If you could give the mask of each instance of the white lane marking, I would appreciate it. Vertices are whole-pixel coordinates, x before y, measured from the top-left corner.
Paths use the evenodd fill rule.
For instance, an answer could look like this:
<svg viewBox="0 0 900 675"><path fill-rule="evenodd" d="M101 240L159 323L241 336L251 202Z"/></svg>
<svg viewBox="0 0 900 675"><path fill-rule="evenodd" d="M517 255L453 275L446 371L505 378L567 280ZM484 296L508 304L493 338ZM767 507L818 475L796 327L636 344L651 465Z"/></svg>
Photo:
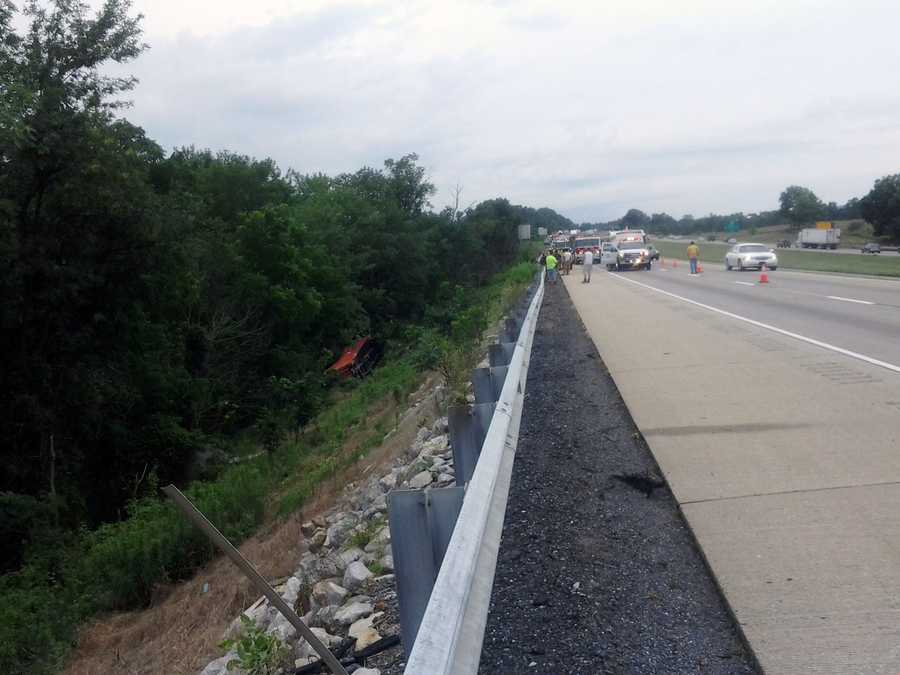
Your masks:
<svg viewBox="0 0 900 675"><path fill-rule="evenodd" d="M860 304L867 305L874 305L875 303L873 302L855 299L838 296L825 296L829 299Z"/></svg>
<svg viewBox="0 0 900 675"><path fill-rule="evenodd" d="M735 284L738 284L748 286L755 286L755 284L751 282L737 281L736 280Z"/></svg>
<svg viewBox="0 0 900 675"><path fill-rule="evenodd" d="M640 286L688 303L749 324L759 327L853 358L875 365L900 374L900 366L873 358L847 349L795 333L721 309L642 283L618 274L607 273L617 279Z"/></svg>

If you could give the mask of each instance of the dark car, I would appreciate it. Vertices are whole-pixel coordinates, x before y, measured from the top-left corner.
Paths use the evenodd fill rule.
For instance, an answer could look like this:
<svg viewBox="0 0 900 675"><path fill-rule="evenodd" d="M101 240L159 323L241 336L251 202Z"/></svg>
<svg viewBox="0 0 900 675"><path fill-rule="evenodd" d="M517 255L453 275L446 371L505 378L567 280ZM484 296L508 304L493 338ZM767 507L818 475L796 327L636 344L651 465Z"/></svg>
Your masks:
<svg viewBox="0 0 900 675"><path fill-rule="evenodd" d="M880 254L881 251L880 244L873 242L867 242L861 249L861 253L864 254L870 253L873 254Z"/></svg>

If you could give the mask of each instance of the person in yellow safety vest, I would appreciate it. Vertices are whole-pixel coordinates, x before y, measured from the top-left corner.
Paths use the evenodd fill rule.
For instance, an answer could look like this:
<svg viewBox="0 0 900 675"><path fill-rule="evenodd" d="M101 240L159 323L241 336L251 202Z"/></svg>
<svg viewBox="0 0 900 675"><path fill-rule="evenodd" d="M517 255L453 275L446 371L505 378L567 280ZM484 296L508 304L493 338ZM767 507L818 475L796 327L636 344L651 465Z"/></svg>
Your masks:
<svg viewBox="0 0 900 675"><path fill-rule="evenodd" d="M691 241L689 246L687 248L687 254L690 264L690 274L694 275L697 274L699 253L699 248L694 241Z"/></svg>
<svg viewBox="0 0 900 675"><path fill-rule="evenodd" d="M551 253L546 258L545 264L547 271L547 281L552 284L556 285L558 259Z"/></svg>

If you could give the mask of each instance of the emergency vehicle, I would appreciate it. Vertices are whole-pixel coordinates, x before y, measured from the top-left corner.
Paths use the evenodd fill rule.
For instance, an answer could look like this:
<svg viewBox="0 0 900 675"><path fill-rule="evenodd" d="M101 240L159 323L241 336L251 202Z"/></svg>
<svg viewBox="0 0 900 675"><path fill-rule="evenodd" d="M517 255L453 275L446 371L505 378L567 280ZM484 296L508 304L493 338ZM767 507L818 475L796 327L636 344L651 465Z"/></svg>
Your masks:
<svg viewBox="0 0 900 675"><path fill-rule="evenodd" d="M646 233L642 230L610 231L610 243L604 246L600 261L609 270L620 271L630 269L641 269L650 270L652 266L652 257L646 243Z"/></svg>

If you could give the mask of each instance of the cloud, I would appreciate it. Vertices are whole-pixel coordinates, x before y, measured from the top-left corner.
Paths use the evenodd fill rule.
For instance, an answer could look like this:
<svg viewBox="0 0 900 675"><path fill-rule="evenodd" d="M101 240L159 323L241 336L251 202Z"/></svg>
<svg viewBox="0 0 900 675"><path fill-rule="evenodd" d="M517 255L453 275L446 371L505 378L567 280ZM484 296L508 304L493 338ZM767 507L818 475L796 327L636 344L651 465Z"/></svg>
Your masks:
<svg viewBox="0 0 900 675"><path fill-rule="evenodd" d="M151 50L128 68L141 78L129 116L167 147L190 144L270 157L300 171L347 171L416 151L440 190L435 206L449 202L451 186L463 183L465 203L502 194L519 203L550 206L578 220L617 218L629 206L675 214L774 208L780 191L788 184L807 184L824 199L840 201L867 191L875 177L898 171L900 100L891 87L900 62L893 30L900 20L900 6L872 1L719 3L702 0L627 2L408 2L365 0L343 2L135 0L145 14Z"/></svg>

